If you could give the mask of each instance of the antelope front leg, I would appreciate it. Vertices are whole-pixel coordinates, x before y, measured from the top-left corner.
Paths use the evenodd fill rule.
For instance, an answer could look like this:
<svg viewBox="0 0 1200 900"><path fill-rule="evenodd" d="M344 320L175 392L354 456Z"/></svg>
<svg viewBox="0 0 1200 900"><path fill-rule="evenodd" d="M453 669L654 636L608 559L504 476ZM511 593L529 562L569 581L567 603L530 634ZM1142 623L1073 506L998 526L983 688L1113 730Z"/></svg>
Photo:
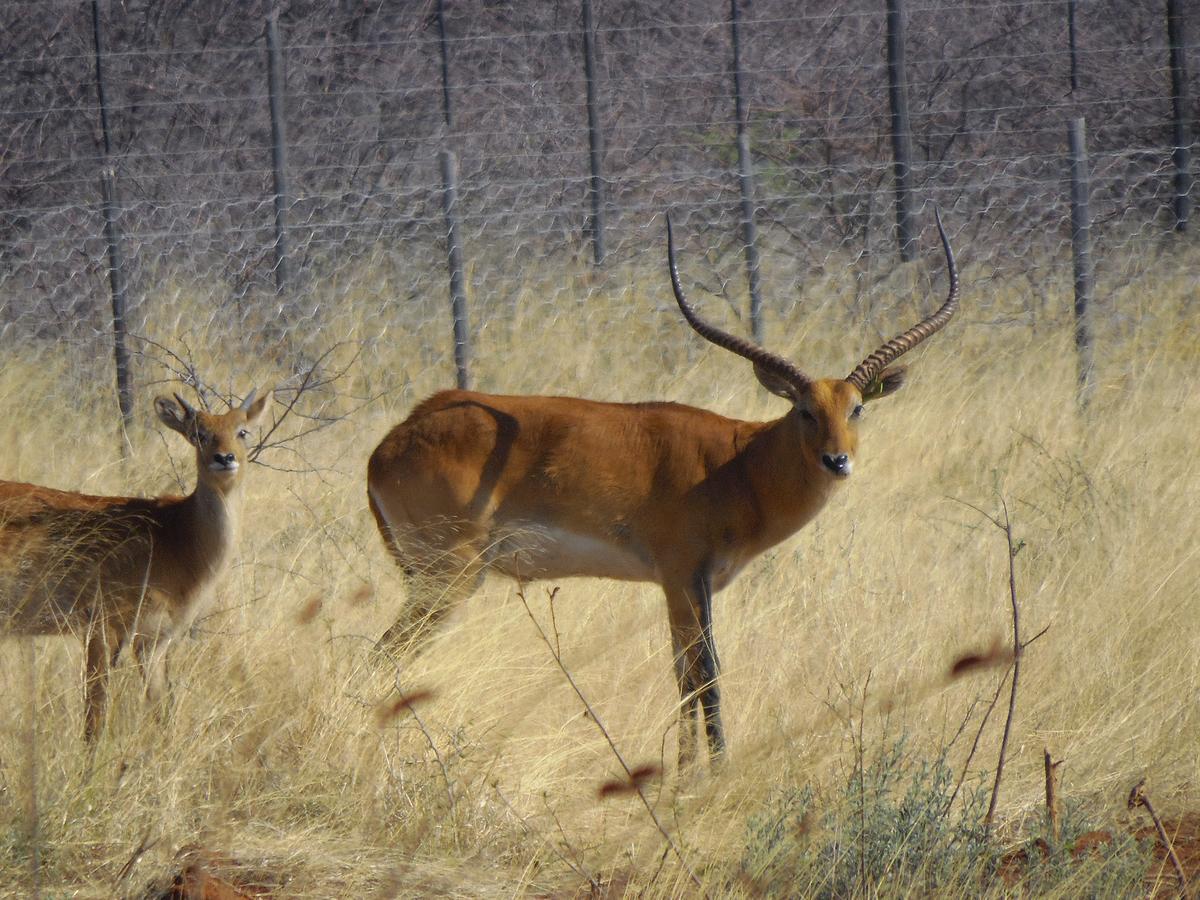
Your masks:
<svg viewBox="0 0 1200 900"><path fill-rule="evenodd" d="M701 635L699 661L700 700L704 713L704 721L711 758L715 761L725 753L725 741L720 709L720 689L719 685L720 665L712 630L712 592L711 580L707 573L701 572L694 577L692 593L698 614Z"/></svg>
<svg viewBox="0 0 1200 900"><path fill-rule="evenodd" d="M711 757L715 760L724 753L725 743L720 711L719 663L712 635L711 620L712 591L708 575L701 573L694 576L688 589L667 591L667 596L676 674L681 698L679 726L679 755L680 769L694 762L696 750L696 714L702 707L707 741Z"/></svg>
<svg viewBox="0 0 1200 900"><path fill-rule="evenodd" d="M698 700L694 675L697 669L696 658L699 642L699 631L694 627L678 621L672 611L670 626L672 641L675 671L680 698L678 717L678 767L681 772L691 766L695 759L696 751L696 716Z"/></svg>
<svg viewBox="0 0 1200 900"><path fill-rule="evenodd" d="M138 634L133 641L133 649L144 681L146 697L160 722L166 718L166 699L169 687L166 658L170 638L159 634L151 635Z"/></svg>

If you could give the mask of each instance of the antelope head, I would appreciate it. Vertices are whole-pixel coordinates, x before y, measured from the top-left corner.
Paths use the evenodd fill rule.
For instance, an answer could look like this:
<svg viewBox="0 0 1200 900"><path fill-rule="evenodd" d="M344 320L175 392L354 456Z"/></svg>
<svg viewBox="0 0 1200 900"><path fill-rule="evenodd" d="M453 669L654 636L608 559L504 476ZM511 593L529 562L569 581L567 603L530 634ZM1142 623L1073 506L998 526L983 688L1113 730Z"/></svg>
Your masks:
<svg viewBox="0 0 1200 900"><path fill-rule="evenodd" d="M160 396L155 399L155 407L160 420L167 426L183 435L196 450L198 482L225 494L237 484L240 472L247 462L249 429L260 421L272 396L271 391L256 400L256 391L252 390L240 405L220 415L197 410L176 393L173 398Z"/></svg>
<svg viewBox="0 0 1200 900"><path fill-rule="evenodd" d="M760 383L770 392L788 400L793 407L780 423L790 432L790 445L796 448L804 467L833 479L846 479L852 472L858 440L858 425L863 413L864 404L895 392L904 384L905 368L891 363L946 325L958 306L958 277L953 253L939 215L935 211L937 226L947 260L950 285L947 299L937 311L878 348L843 379L812 379L788 360L702 320L684 295L678 271L671 222L667 215L669 269L675 296L685 320L705 339L750 361Z"/></svg>

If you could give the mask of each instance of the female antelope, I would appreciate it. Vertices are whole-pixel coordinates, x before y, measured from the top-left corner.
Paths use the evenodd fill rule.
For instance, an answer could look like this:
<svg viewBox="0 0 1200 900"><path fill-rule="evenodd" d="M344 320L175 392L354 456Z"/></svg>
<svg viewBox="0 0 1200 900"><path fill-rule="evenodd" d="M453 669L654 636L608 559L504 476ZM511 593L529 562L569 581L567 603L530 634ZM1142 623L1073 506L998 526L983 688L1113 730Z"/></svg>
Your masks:
<svg viewBox="0 0 1200 900"><path fill-rule="evenodd" d="M894 392L903 384L903 368L888 365L948 323L957 306L958 282L953 254L939 217L938 225L949 273L949 296L938 310L870 355L845 378L813 380L787 360L701 320L681 290L668 218L668 262L676 301L691 327L710 342L750 361L762 386L792 404L787 414L771 422L747 422L676 403L617 404L565 397L491 395L458 390L440 392L425 400L379 444L368 462L368 501L387 547L408 575L426 580L426 591L411 591L407 610L382 638L384 644L406 643L473 589L486 569L523 580L589 576L659 583L665 592L681 705L679 759L686 764L695 752L695 710L702 705L709 747L714 757L724 750L718 687L719 663L711 629L713 596L754 557L798 531L820 511L838 484L850 476L857 451L861 405Z"/></svg>
<svg viewBox="0 0 1200 900"><path fill-rule="evenodd" d="M191 495L144 498L93 496L22 483L0 482L0 626L5 633L25 635L71 634L81 638L85 648L85 737L91 742L104 722L108 673L123 646L131 642L151 700L161 699L166 688L165 654L168 644L198 613L201 601L231 553L238 529L249 429L260 421L272 394L255 399L253 390L241 405L220 416L196 410L180 397L155 399L156 412L163 423L184 436L195 447L197 482Z"/></svg>

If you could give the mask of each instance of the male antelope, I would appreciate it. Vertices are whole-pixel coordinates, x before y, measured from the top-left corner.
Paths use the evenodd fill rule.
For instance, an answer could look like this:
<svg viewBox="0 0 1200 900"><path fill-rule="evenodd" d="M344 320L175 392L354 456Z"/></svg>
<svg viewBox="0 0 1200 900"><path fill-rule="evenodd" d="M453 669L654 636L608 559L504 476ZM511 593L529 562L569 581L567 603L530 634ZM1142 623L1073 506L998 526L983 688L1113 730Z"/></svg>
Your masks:
<svg viewBox="0 0 1200 900"><path fill-rule="evenodd" d="M155 406L161 422L184 436L196 449L197 484L188 497L133 498L83 495L24 483L0 482L0 631L14 635L75 634L85 646L85 736L91 742L104 721L108 673L124 644L131 643L152 701L160 700L166 688L165 653L170 640L196 616L200 601L230 555L238 528L243 471L246 465L248 429L260 420L272 394L255 399L253 390L241 405L220 416L196 410L181 398L156 397Z"/></svg>
<svg viewBox="0 0 1200 900"><path fill-rule="evenodd" d="M787 360L702 321L683 294L668 218L668 259L674 294L685 319L703 338L750 361L762 386L792 403L784 417L768 422L739 421L702 409L666 402L620 404L565 397L490 395L459 390L441 391L423 402L386 436L371 456L368 469L369 503L386 545L407 574L432 578L434 589L414 593L404 614L382 637L384 646L410 642L454 602L471 593L487 568L521 580L590 576L659 583L665 592L681 704L679 747L681 765L689 762L695 750L695 712L701 703L710 751L718 756L725 746L719 708L718 660L711 630L712 598L755 556L795 533L818 513L834 489L852 470L863 403L892 393L902 385L904 370L888 365L945 325L957 308L958 286L954 256L939 217L938 226L949 272L949 295L940 309L871 354L844 379L812 380Z"/></svg>

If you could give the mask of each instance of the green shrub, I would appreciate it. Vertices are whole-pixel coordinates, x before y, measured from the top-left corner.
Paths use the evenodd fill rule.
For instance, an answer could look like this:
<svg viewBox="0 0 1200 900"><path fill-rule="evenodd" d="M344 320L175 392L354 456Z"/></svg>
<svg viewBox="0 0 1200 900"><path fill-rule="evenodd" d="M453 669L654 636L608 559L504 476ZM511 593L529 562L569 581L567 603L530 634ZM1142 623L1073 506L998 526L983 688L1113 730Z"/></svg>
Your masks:
<svg viewBox="0 0 1200 900"><path fill-rule="evenodd" d="M1078 860L1070 851L1076 838L1093 829L1079 805L1070 806L1064 818L1061 842L1052 847L1039 821L1015 849L993 835L990 840L983 829L991 780L983 773L959 787L944 753L932 759L912 751L903 736L871 757L859 753L859 762L827 800L815 786L779 788L748 822L739 880L751 895L763 897L946 896L977 896L983 893L1025 892L1077 897L1137 896L1147 862L1146 851L1130 837L1116 833L1115 839Z"/></svg>

